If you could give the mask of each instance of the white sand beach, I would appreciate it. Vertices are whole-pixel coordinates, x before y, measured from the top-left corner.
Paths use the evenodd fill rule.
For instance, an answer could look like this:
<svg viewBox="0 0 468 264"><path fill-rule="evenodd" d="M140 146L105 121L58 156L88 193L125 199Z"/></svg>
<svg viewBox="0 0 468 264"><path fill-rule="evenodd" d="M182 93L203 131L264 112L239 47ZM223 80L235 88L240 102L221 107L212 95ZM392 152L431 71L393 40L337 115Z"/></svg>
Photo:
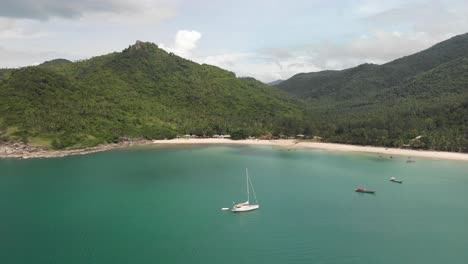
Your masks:
<svg viewBox="0 0 468 264"><path fill-rule="evenodd" d="M463 161L468 161L468 153L463 153L432 151L416 150L380 147L351 145L343 144L315 142L291 139L269 140L259 140L255 139L239 140L234 140L218 138L194 138L186 139L178 138L180 139L162 140L139 140L114 144L105 144L90 148L70 150L49 150L34 148L32 150L24 145L14 146L18 144L0 145L0 158L18 158L22 159L37 158L45 158L60 157L76 155L82 155L110 150L112 149L125 148L133 146L153 146L155 147L164 146L209 144L228 145L256 145L269 146L290 149L318 149L327 151L371 153L388 156L400 156Z"/></svg>
<svg viewBox="0 0 468 264"><path fill-rule="evenodd" d="M386 155L392 155L438 159L468 161L468 154L464 153L434 151L416 150L368 146L362 146L342 144L332 143L327 143L304 141L300 141L291 139L271 140L236 140L212 138L192 138L190 139L155 140L153 140L153 144L164 144L168 145L175 144L229 144L252 145L259 145L274 146L292 149L319 149L331 151L348 152L372 153Z"/></svg>

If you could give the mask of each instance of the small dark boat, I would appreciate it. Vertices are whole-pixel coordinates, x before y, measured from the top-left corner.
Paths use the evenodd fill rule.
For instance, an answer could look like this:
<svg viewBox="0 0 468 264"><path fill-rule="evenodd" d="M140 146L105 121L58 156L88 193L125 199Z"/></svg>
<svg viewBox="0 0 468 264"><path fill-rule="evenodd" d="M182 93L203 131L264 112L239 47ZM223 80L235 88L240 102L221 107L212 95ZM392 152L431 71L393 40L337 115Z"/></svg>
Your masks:
<svg viewBox="0 0 468 264"><path fill-rule="evenodd" d="M402 180L398 180L394 177L391 177L390 180L391 182L398 183L402 184L403 181Z"/></svg>
<svg viewBox="0 0 468 264"><path fill-rule="evenodd" d="M354 191L361 193L375 194L375 191L371 190L368 190L364 188L360 187L361 188L358 188Z"/></svg>

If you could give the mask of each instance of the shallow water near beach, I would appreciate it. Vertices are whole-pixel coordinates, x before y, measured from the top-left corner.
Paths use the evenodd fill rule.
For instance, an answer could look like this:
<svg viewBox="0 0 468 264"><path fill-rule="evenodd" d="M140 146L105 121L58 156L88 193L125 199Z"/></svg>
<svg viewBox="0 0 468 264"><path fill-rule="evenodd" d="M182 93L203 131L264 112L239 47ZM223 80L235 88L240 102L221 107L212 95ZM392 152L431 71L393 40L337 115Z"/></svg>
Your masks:
<svg viewBox="0 0 468 264"><path fill-rule="evenodd" d="M468 163L461 162L417 159L415 163L406 163L406 157L390 158L373 155L336 153L313 150L291 150L267 147L237 146L185 146L166 148L136 148L62 158L22 160L0 160L0 263L70 263L294 263L466 263L468 256ZM245 213L231 213L220 209L245 200L245 170L247 166L260 204L260 210ZM354 193L354 189L361 186L378 191L375 195ZM404 180L403 185L389 182L391 176Z"/></svg>

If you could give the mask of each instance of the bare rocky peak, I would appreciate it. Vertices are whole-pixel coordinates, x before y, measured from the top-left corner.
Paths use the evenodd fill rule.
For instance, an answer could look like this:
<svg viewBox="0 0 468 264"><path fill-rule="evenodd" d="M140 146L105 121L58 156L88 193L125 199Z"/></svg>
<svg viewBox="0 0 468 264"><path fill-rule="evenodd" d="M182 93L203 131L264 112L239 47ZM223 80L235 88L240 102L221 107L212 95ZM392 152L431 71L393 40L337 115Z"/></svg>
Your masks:
<svg viewBox="0 0 468 264"><path fill-rule="evenodd" d="M144 42L143 42L139 40L137 40L134 46L135 49L141 49L143 46Z"/></svg>
<svg viewBox="0 0 468 264"><path fill-rule="evenodd" d="M158 48L159 47L155 44L150 42L146 42L138 40L137 40L134 45L129 46L130 50L146 50L154 48Z"/></svg>

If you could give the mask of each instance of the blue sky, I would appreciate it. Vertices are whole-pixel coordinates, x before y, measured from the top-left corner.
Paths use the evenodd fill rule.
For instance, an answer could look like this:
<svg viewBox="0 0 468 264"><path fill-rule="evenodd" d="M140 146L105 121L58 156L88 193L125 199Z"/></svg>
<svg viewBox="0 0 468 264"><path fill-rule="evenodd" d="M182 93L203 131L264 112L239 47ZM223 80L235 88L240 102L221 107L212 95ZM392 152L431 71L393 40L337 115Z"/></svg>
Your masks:
<svg viewBox="0 0 468 264"><path fill-rule="evenodd" d="M167 50L197 62L213 64L235 72L239 76L252 76L265 82L288 78L297 73L352 67L362 63L384 63L399 57L419 51L455 35L468 32L468 4L465 0L427 1L413 0L401 1L397 0L381 1L360 0L354 1L315 1L239 0L235 1L181 0L69 0L0 0L0 67L16 67L36 64L54 58L81 59L121 50L138 40L154 42Z"/></svg>

